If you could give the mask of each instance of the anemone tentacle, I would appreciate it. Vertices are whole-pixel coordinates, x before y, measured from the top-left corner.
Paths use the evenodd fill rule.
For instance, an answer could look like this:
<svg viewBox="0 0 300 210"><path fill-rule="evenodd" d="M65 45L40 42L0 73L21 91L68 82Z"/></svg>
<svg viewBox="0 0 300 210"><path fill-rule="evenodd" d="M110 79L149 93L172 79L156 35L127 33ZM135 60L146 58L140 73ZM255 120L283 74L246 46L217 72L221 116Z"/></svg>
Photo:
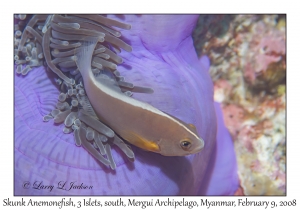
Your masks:
<svg viewBox="0 0 300 210"><path fill-rule="evenodd" d="M75 16L65 15L34 15L28 22L23 33L17 27L15 33L15 58L17 66L16 73L26 75L35 66L42 66L44 58L47 65L60 79L56 80L61 92L55 109L43 117L43 121L47 122L53 119L56 124L64 123L63 133L69 133L74 132L74 138L76 146L82 146L96 158L106 165L110 165L113 170L116 167L111 154L111 145L116 144L130 159L134 159L134 155L130 147L122 146L126 144L119 138L115 139L115 133L99 120L93 109L85 92L81 74L76 66L77 59L76 54L82 50L82 43L94 37L98 37L98 43L93 53L93 59L91 65L95 76L114 81L126 95L131 96L134 91L142 93L153 93L151 88L135 86L131 83L127 83L117 70L117 65L122 64L122 58L116 54L117 49L123 49L130 52L132 47L120 39L121 33L110 26L119 27L125 29L131 29L130 25L97 15L79 15ZM86 138L81 137L79 130L86 133ZM108 159L99 158L99 155L106 155ZM22 64L27 64L24 68Z"/></svg>

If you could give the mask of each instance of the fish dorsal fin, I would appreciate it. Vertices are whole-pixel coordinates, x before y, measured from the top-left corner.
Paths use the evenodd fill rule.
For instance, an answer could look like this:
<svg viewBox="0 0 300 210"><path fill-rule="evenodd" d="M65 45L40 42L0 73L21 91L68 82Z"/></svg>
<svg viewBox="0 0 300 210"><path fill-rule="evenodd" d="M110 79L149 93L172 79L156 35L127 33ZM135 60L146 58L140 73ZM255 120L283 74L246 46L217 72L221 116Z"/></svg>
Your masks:
<svg viewBox="0 0 300 210"><path fill-rule="evenodd" d="M190 123L188 123L190 124L186 123L178 118L170 114L163 111L163 112L176 120L185 126L191 131L198 135L198 133L196 129L195 125L194 125Z"/></svg>
<svg viewBox="0 0 300 210"><path fill-rule="evenodd" d="M191 130L197 134L198 134L196 128L194 124L189 123L189 124L186 125L191 129Z"/></svg>
<svg viewBox="0 0 300 210"><path fill-rule="evenodd" d="M101 83L103 85L104 85L110 89L120 93L122 93L120 87L119 87L117 82L115 80L108 78L107 78L104 76L98 75L100 76L95 77L95 81Z"/></svg>

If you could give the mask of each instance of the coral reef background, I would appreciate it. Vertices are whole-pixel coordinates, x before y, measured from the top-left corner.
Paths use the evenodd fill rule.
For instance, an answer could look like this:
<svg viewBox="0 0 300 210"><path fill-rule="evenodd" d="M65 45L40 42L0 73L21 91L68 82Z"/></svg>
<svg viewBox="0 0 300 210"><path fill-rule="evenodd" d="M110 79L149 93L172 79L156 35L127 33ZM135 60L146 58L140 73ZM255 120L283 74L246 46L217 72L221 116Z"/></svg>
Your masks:
<svg viewBox="0 0 300 210"><path fill-rule="evenodd" d="M286 189L286 26L286 15L201 15L193 34L194 44L197 50L198 56L207 55L211 61L210 74L214 83L214 100L220 103L224 116L224 121L233 139L238 165L238 172L240 180L240 187L235 195L286 195Z"/></svg>

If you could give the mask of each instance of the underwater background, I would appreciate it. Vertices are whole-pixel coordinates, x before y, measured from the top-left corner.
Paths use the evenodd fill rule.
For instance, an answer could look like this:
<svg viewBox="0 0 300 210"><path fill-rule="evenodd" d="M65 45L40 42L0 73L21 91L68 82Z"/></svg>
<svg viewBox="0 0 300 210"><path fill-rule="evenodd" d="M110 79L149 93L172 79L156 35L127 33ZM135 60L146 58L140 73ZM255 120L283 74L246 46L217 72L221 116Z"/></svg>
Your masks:
<svg viewBox="0 0 300 210"><path fill-rule="evenodd" d="M197 25L193 33L193 37L198 56L207 55L210 60L210 67L209 71L214 84L214 100L221 104L225 124L229 131L234 145L238 166L240 186L235 195L286 195L286 189L286 15L270 14L250 15L222 15L200 15Z"/></svg>

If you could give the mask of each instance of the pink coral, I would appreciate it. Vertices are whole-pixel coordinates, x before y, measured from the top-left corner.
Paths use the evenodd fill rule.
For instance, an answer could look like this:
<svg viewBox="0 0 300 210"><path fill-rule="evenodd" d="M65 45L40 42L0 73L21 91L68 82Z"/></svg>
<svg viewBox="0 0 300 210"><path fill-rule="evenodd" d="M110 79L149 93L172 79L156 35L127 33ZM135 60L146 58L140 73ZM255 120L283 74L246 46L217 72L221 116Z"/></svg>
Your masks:
<svg viewBox="0 0 300 210"><path fill-rule="evenodd" d="M250 54L249 52L245 55L244 76L251 84L254 84L256 78L267 71L271 64L277 63L285 60L286 47L285 40L285 32L279 30L275 28L271 28L266 24L262 21L258 22L260 23L255 24L252 28L253 33L250 35L254 35L250 37L248 33L239 34L237 37L238 40L243 41L248 40L249 48L251 48Z"/></svg>
<svg viewBox="0 0 300 210"><path fill-rule="evenodd" d="M245 112L243 108L234 104L231 104L223 107L222 108L224 115L224 119L226 126L233 137L233 139L236 139L236 137L242 128L243 127L242 123L243 123L244 112Z"/></svg>
<svg viewBox="0 0 300 210"><path fill-rule="evenodd" d="M230 93L232 90L232 86L228 81L224 79L219 79L217 83L214 83L214 97L215 101L219 102L223 102L225 100L225 96L230 94Z"/></svg>
<svg viewBox="0 0 300 210"><path fill-rule="evenodd" d="M255 133L254 129L250 126L244 126L240 131L238 135L238 139L241 144L248 150L246 151L253 153L254 150L252 142L254 138L254 133Z"/></svg>

